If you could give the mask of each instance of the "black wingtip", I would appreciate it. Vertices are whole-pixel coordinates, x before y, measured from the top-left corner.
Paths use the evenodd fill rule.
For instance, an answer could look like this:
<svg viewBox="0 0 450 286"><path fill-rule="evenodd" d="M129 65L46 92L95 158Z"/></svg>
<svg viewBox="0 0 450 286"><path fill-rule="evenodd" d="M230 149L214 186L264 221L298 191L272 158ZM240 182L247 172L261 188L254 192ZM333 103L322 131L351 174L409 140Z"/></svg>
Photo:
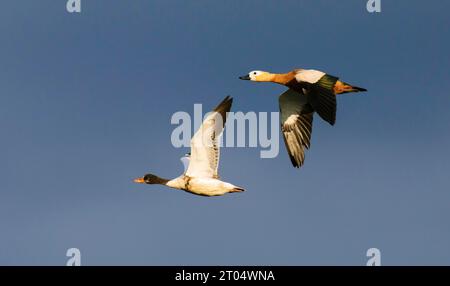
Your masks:
<svg viewBox="0 0 450 286"><path fill-rule="evenodd" d="M299 168L303 165L303 162L301 161L297 161L295 157L290 154L289 153L289 157L293 166L293 167L298 169Z"/></svg>
<svg viewBox="0 0 450 286"><path fill-rule="evenodd" d="M222 115L223 125L225 125L228 113L230 112L232 105L233 99L232 97L228 95L223 99L221 103L220 103L215 107L213 111L216 112L220 113L221 117Z"/></svg>
<svg viewBox="0 0 450 286"><path fill-rule="evenodd" d="M352 87L352 88L359 92L367 92L367 89L359 87L353 86Z"/></svg>
<svg viewBox="0 0 450 286"><path fill-rule="evenodd" d="M302 167L303 164L301 163L296 163L294 164L293 162L293 167L297 169L301 169L299 168Z"/></svg>
<svg viewBox="0 0 450 286"><path fill-rule="evenodd" d="M233 101L233 98L229 95L228 95L218 104L214 110L217 111L222 108L225 107L225 110L227 110L227 113L230 109Z"/></svg>
<svg viewBox="0 0 450 286"><path fill-rule="evenodd" d="M240 187L237 187L233 188L232 192L245 192L245 189Z"/></svg>
<svg viewBox="0 0 450 286"><path fill-rule="evenodd" d="M225 102L229 102L231 104L233 102L233 98L229 95L227 95L223 101L225 104Z"/></svg>
<svg viewBox="0 0 450 286"><path fill-rule="evenodd" d="M322 117L323 120L332 126L334 126L336 122L336 118L335 117L331 118L325 117L326 118Z"/></svg>

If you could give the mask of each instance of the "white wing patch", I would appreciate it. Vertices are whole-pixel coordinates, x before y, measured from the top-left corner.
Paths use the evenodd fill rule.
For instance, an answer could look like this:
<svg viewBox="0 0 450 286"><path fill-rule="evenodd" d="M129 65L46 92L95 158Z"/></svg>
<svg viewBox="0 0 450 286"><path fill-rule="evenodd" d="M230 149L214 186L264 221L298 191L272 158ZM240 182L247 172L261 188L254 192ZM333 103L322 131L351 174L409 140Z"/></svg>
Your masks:
<svg viewBox="0 0 450 286"><path fill-rule="evenodd" d="M316 70L298 70L295 76L296 80L299 82L304 82L313 83L311 84L318 82L326 73Z"/></svg>
<svg viewBox="0 0 450 286"><path fill-rule="evenodd" d="M313 110L308 107L306 95L289 89L279 97L280 112L280 116L282 127L282 133L289 156L294 167L299 167L303 165L305 158L305 149L309 149L312 129L313 114Z"/></svg>
<svg viewBox="0 0 450 286"><path fill-rule="evenodd" d="M294 114L290 115L284 123L285 124L290 125L294 125L297 121L299 117L299 115L297 114Z"/></svg>

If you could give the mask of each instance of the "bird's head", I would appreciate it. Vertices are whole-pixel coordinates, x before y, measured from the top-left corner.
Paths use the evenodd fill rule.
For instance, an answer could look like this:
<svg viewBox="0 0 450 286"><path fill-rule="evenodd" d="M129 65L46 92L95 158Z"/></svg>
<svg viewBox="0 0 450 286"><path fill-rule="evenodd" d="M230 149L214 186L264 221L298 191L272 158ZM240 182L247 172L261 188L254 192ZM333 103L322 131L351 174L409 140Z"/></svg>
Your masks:
<svg viewBox="0 0 450 286"><path fill-rule="evenodd" d="M134 179L135 184L136 183L147 184L160 184L161 182L161 178L155 175L151 174L147 174L143 177Z"/></svg>
<svg viewBox="0 0 450 286"><path fill-rule="evenodd" d="M241 76L238 78L242 80L247 80L259 82L264 82L271 81L273 77L274 76L270 73L265 71L260 71L257 70L249 72L247 75Z"/></svg>

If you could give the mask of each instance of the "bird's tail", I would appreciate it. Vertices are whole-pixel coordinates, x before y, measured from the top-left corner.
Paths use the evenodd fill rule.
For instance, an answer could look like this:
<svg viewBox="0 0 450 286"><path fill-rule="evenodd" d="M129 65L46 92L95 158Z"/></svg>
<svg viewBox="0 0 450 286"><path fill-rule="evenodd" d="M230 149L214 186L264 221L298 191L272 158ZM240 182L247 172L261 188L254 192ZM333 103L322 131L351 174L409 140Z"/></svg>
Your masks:
<svg viewBox="0 0 450 286"><path fill-rule="evenodd" d="M355 86L349 86L351 87L351 91L349 92L366 92L367 90L367 89Z"/></svg>
<svg viewBox="0 0 450 286"><path fill-rule="evenodd" d="M234 187L231 192L243 192L246 190L240 187Z"/></svg>
<svg viewBox="0 0 450 286"><path fill-rule="evenodd" d="M367 89L355 86L349 84L344 82L338 81L335 86L334 88L335 90L335 94L340 94L354 92L363 92L367 91Z"/></svg>

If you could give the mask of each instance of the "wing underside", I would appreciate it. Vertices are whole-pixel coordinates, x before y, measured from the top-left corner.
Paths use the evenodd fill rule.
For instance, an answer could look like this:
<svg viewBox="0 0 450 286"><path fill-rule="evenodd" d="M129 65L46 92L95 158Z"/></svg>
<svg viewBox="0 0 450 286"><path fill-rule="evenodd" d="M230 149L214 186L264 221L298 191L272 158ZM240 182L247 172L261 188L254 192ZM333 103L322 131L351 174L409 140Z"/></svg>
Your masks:
<svg viewBox="0 0 450 286"><path fill-rule="evenodd" d="M194 135L191 140L191 156L189 166L186 172L186 175L192 177L199 177L218 178L218 168L220 153L220 136L222 133L226 122L227 112L230 111L232 103L232 97L227 96L214 110L207 115L199 129Z"/></svg>
<svg viewBox="0 0 450 286"><path fill-rule="evenodd" d="M303 165L305 158L305 149L309 149L310 145L312 129L313 115L314 113L312 107L309 105L307 97L305 94L289 89L279 97L280 113L280 118L284 142L293 166L298 168Z"/></svg>

